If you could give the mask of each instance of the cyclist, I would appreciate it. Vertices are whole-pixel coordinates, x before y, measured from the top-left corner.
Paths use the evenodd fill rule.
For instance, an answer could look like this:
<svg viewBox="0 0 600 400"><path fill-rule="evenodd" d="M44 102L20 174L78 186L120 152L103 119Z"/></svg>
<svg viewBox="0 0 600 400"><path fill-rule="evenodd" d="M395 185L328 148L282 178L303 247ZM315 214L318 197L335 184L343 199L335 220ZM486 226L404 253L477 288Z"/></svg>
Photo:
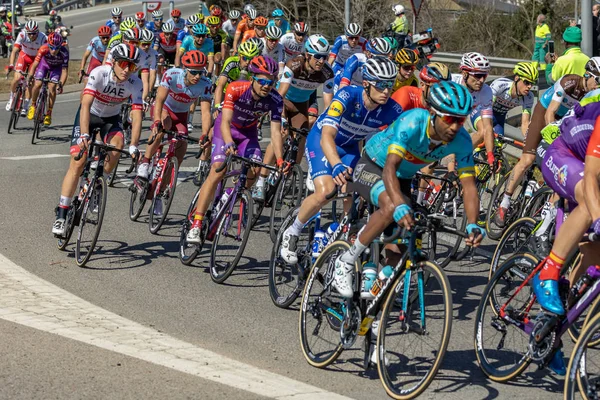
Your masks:
<svg viewBox="0 0 600 400"><path fill-rule="evenodd" d="M177 52L177 39L174 33L173 26L171 23L168 22L162 25L162 32L158 34L158 36L155 41L154 48L159 54L159 62L162 63L174 64ZM162 68L161 70L161 76L162 74Z"/></svg>
<svg viewBox="0 0 600 400"><path fill-rule="evenodd" d="M326 196L334 190L336 185L341 185L345 183L344 175L350 175L360 157L359 143L393 122L403 112L398 104L389 100L393 84L397 74L397 66L386 57L374 57L367 60L362 67L364 79L361 86L348 86L340 89L335 95L330 105L320 116L308 135L305 152L309 173L314 183L315 191L303 201L298 215L292 225L284 232L280 254L284 261L291 264L297 263L297 241L304 224L328 202Z"/></svg>
<svg viewBox="0 0 600 400"><path fill-rule="evenodd" d="M181 59L184 69L172 68L165 72L157 91L154 109L155 120L152 126L153 143L147 146L142 161L138 168L138 177L148 180L150 158L154 155L161 143L165 130L172 130L184 135L188 134L187 124L190 105L200 99L201 105L203 135L208 135L212 122L210 103L212 95L212 83L206 76L207 57L201 52L196 50L190 50ZM187 141L181 141L177 146L175 154L181 167L187 148ZM162 214L162 202L159 202L159 207L154 209L157 214Z"/></svg>
<svg viewBox="0 0 600 400"><path fill-rule="evenodd" d="M334 83L334 92L342 88L351 84L359 86L362 86L362 67L368 59L374 56L383 56L387 57L391 51L391 48L388 41L387 41L382 38L373 38L367 42L364 53L357 53L352 55L346 62L343 72L336 75Z"/></svg>
<svg viewBox="0 0 600 400"><path fill-rule="evenodd" d="M180 61L183 54L190 50L198 50L202 52L207 56L208 62L208 77L210 77L214 68L214 45L213 40L207 37L209 32L205 24L200 23L192 27L192 34L186 37L183 41L178 52L177 52L175 60L175 66L178 67L181 65Z"/></svg>
<svg viewBox="0 0 600 400"><path fill-rule="evenodd" d="M145 103L149 102L150 93L151 93L157 79L157 62L160 58L159 54L152 46L155 41L154 35L150 30L142 29L140 35L140 43L139 47L140 51L140 65L141 77L146 89L143 93L143 99Z"/></svg>
<svg viewBox="0 0 600 400"><path fill-rule="evenodd" d="M248 18L242 20L237 26L233 42L233 47L234 53L241 42L245 32L254 28L254 19L258 16L257 12L253 7L245 9Z"/></svg>
<svg viewBox="0 0 600 400"><path fill-rule="evenodd" d="M411 180L422 167L423 162L431 163L449 154L456 154L459 160L459 176L463 185L469 237L466 241L468 245L478 246L483 238L481 234L475 236L479 206L479 198L474 177L474 167L470 136L462 126L471 111L472 97L466 88L453 82L444 81L434 84L429 91L428 101L430 110L416 108L405 113L384 131L376 134L366 143L364 153L357 165L349 189L357 192L365 199L379 208L370 217L365 227L361 229L351 248L336 259L334 286L341 296L348 298L352 297L354 293L352 281L357 260L372 241L394 222L404 228L411 229L414 225L413 211L411 207ZM340 181L346 181L340 174Z"/></svg>
<svg viewBox="0 0 600 400"><path fill-rule="evenodd" d="M534 108L526 136L522 155L514 167L508 180L502 200L493 222L499 227L504 227L507 214L510 210L510 206L512 195L527 170L535 162L537 148L541 141L541 130L547 125L561 118L588 93L597 88L600 82L600 57L592 57L585 66L585 72L584 76L572 74L565 75L543 94Z"/></svg>
<svg viewBox="0 0 600 400"><path fill-rule="evenodd" d="M178 52L181 45L181 44L185 38L189 35L190 35L192 27L197 24L202 23L203 18L201 18L199 14L194 14L186 21L186 25L184 29L180 30L177 35L176 42L176 48Z"/></svg>
<svg viewBox="0 0 600 400"><path fill-rule="evenodd" d="M416 66L419 61L419 56L415 50L403 48L396 53L395 60L399 67L399 72L392 90L394 92L403 87L408 86L419 87L419 82L414 73Z"/></svg>
<svg viewBox="0 0 600 400"><path fill-rule="evenodd" d="M120 28L122 21L123 12L122 11L119 7L116 7L111 10L111 19L107 21L105 25L109 27L110 28L112 33L115 34Z"/></svg>
<svg viewBox="0 0 600 400"><path fill-rule="evenodd" d="M36 82L32 90L32 103L28 110L27 119L32 120L35 114L35 106L42 84L42 79L48 76L49 80L48 87L48 108L43 122L45 126L51 125L51 120L52 112L56 97L57 89L61 92L68 76L68 70L69 52L63 45L63 39L61 35L56 33L51 33L47 39L47 43L41 46L34 60L29 69L30 82L35 78Z"/></svg>
<svg viewBox="0 0 600 400"><path fill-rule="evenodd" d="M272 59L263 55L253 58L248 67L249 72L253 75L251 81L240 81L231 83L227 89L222 113L217 117L214 126L214 133L212 145L212 168L204 184L201 188L196 207L196 212L192 226L186 240L190 243L199 243L202 223L206 211L213 198L217 186L225 174L225 170L219 173L215 171L225 160L227 154L237 153L255 160L261 160L261 150L257 137L258 133L257 124L263 114L271 112L271 138L278 159L282 159L283 151L283 146L281 134L281 115L283 106L282 98L273 87L278 74L278 64ZM257 171L250 171L248 185L252 185Z"/></svg>
<svg viewBox="0 0 600 400"><path fill-rule="evenodd" d="M147 22L146 20L146 16L144 12L137 12L135 15L135 19L138 29L143 30L141 29L145 29L145 26Z"/></svg>
<svg viewBox="0 0 600 400"><path fill-rule="evenodd" d="M391 98L401 106L403 111L406 111L415 108L428 108L427 103L427 98L429 90L432 84L442 81L446 81L450 80L450 73L448 67L444 64L437 62L433 62L424 66L420 71L419 76L421 83L420 87L416 87L411 85L402 87L393 93Z"/></svg>
<svg viewBox="0 0 600 400"><path fill-rule="evenodd" d="M275 26L268 26L265 30L265 37L261 38L264 45L264 48L262 54L270 57L277 61L279 65L279 70L280 78L283 71L285 64L285 51L283 45L279 41L282 35L282 31L279 27Z"/></svg>
<svg viewBox="0 0 600 400"><path fill-rule="evenodd" d="M82 58L79 75L80 80L85 75L89 75L93 69L101 65L104 59L111 33L110 27L103 25L98 30L98 35L91 40ZM86 72L85 68L88 58L90 58L90 62Z"/></svg>
<svg viewBox="0 0 600 400"><path fill-rule="evenodd" d="M285 51L286 56L285 61L286 61L300 54L304 51L304 45L306 41L306 37L309 29L308 24L304 22L296 22L294 26L293 32L287 33L281 37L280 42L283 46Z"/></svg>
<svg viewBox="0 0 600 400"><path fill-rule="evenodd" d="M120 44L113 51L113 65L103 65L93 70L86 85L79 110L75 120L70 152L72 157L70 161L69 169L65 175L62 185L57 217L52 230L52 234L62 237L65 233L65 219L86 161L85 154L78 162L73 158L83 149L87 147L90 140L95 140L89 136L96 128L100 129L100 135L103 141L120 149L123 147L123 136L120 118L121 104L125 103L131 96L132 106L131 116L132 120L132 136L129 151L132 155L136 153L140 135L142 122L142 84L135 73L140 56L138 48L130 44ZM104 168L106 174L111 172L119 158L119 153L114 153L108 158Z"/></svg>
<svg viewBox="0 0 600 400"><path fill-rule="evenodd" d="M273 11L271 15L272 19L268 22L268 27L274 26L279 28L283 32L281 34L291 32L290 22L284 18L284 11L278 8Z"/></svg>
<svg viewBox="0 0 600 400"><path fill-rule="evenodd" d="M229 19L223 23L222 29L226 32L228 36L227 40L227 44L229 48L233 48L233 42L239 21L240 17L240 12L236 10L231 10L228 14Z"/></svg>
<svg viewBox="0 0 600 400"><path fill-rule="evenodd" d="M362 30L361 26L356 23L350 23L345 28L345 34L338 36L334 42L328 62L333 68L334 74L342 73L345 65L348 58L354 54L363 52L366 44L366 39L361 36Z"/></svg>
<svg viewBox="0 0 600 400"><path fill-rule="evenodd" d="M227 40L227 33L220 28L221 24L221 19L217 16L210 16L206 18L206 23L209 29L209 36L211 40L212 38L214 49L214 62L216 66L215 70L215 74L219 74L220 70L220 66L228 55Z"/></svg>
<svg viewBox="0 0 600 400"><path fill-rule="evenodd" d="M34 21L30 20L25 24L25 28L18 35L13 47L9 61L8 72L15 70L26 74L36 55L40 47L47 42L47 36L43 33L39 32L38 24ZM10 112L15 91L22 74L14 74L13 80L11 84L11 92L5 109ZM26 91L25 98L21 112L21 116L26 116L31 97L31 87L28 86ZM19 53L16 66L14 64L17 53Z"/></svg>
<svg viewBox="0 0 600 400"><path fill-rule="evenodd" d="M45 31L46 35L48 35L56 30L57 26L56 21L57 15L58 15L56 10L50 10L49 13L49 17L45 22Z"/></svg>
<svg viewBox="0 0 600 400"><path fill-rule="evenodd" d="M185 20L181 18L181 11L178 9L173 9L170 14L171 18L165 23L170 23L173 27L173 31L176 36L180 30L184 29L185 25Z"/></svg>
<svg viewBox="0 0 600 400"><path fill-rule="evenodd" d="M214 104L215 110L212 117L216 118L221 107L224 95L226 92L227 86L232 82L240 79L242 71L246 71L249 63L252 59L260 54L259 50L255 43L250 41L240 44L237 55L228 58L225 62L222 70L217 80L214 96Z"/></svg>
<svg viewBox="0 0 600 400"><path fill-rule="evenodd" d="M248 29L244 34L242 38L241 43L255 37L258 38L265 38L265 30L267 26L268 22L267 18L261 16L256 17L253 22L254 26L253 29Z"/></svg>
<svg viewBox="0 0 600 400"><path fill-rule="evenodd" d="M156 37L162 30L163 20L163 11L161 10L156 10L152 12L152 21L149 21L146 25L146 29L147 29L153 32Z"/></svg>
<svg viewBox="0 0 600 400"><path fill-rule="evenodd" d="M128 16L120 25L119 29L111 38L108 44L107 49L103 63L106 63L107 58L111 50L115 48L115 47L123 42L123 32L131 29L136 28L136 23L134 19Z"/></svg>

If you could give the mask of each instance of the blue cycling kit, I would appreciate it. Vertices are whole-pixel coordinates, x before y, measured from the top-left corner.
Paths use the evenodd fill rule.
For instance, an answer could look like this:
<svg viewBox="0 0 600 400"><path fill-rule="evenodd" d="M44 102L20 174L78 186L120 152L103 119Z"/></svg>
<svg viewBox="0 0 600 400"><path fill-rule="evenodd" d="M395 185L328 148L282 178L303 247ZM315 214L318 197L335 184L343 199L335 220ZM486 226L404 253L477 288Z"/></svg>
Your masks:
<svg viewBox="0 0 600 400"><path fill-rule="evenodd" d="M333 70L336 74L343 69L348 59L354 54L363 52L366 41L366 39L362 37L359 38L358 41L354 47L351 47L349 43L346 35L342 35L337 37L330 51L330 55L335 55L335 61L333 65Z"/></svg>

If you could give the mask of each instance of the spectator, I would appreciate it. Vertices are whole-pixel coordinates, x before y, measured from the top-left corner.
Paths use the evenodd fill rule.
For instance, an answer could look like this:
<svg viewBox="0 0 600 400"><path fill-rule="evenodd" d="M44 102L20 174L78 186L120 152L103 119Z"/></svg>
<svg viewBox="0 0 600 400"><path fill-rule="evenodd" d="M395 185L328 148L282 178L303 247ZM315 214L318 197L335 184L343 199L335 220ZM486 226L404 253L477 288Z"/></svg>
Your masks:
<svg viewBox="0 0 600 400"><path fill-rule="evenodd" d="M407 19L405 14L405 10L404 6L400 5L395 5L393 8L394 13L396 16L395 20L391 23L391 30L396 33L400 33L404 35L408 33L409 28Z"/></svg>
<svg viewBox="0 0 600 400"><path fill-rule="evenodd" d="M537 67L539 65L539 69L546 69L545 54L546 56L548 43L551 39L551 32L549 26L545 22L546 18L544 14L540 14L537 18L537 25L535 31L535 41L533 53L532 60Z"/></svg>
<svg viewBox="0 0 600 400"><path fill-rule="evenodd" d="M600 13L600 4L594 4L592 8L592 12L593 16L592 25L593 32L592 36L593 40L593 56L600 56L600 17L599 19Z"/></svg>
<svg viewBox="0 0 600 400"><path fill-rule="evenodd" d="M566 48L563 54L557 58L555 54L546 54L546 61L548 65L546 71L546 78L549 83L554 83L567 74L575 74L583 76L585 72L585 65L590 58L583 53L580 47L582 39L582 33L580 28L575 26L568 26L563 34L563 39Z"/></svg>

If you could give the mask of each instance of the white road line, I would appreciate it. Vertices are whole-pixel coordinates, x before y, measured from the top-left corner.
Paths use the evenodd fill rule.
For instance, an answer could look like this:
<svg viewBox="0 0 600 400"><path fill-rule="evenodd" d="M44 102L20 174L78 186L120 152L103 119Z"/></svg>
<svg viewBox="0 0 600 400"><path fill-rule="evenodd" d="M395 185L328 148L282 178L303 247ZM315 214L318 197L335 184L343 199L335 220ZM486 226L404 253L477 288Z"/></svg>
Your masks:
<svg viewBox="0 0 600 400"><path fill-rule="evenodd" d="M5 157L0 157L0 160L7 160L16 161L25 160L40 159L61 158L67 158L71 156L67 154L42 154L40 155L21 156Z"/></svg>
<svg viewBox="0 0 600 400"><path fill-rule="evenodd" d="M275 399L299 399L306 400L337 399L341 400L349 398L277 374L248 365L180 340L117 315L92 304L30 273L0 254L0 318L9 321L92 345L169 368L232 387Z"/></svg>

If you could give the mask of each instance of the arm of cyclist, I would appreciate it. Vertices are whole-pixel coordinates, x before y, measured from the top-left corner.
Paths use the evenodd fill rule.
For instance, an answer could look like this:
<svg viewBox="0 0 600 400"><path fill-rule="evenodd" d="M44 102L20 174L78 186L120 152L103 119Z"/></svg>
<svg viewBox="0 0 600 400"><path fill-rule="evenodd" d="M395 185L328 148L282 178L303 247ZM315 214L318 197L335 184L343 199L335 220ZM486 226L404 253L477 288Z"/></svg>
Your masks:
<svg viewBox="0 0 600 400"><path fill-rule="evenodd" d="M360 63L357 57L352 56L347 59L343 72L341 80L339 85L339 89L340 89L351 84L353 75L356 70L360 67Z"/></svg>
<svg viewBox="0 0 600 400"><path fill-rule="evenodd" d="M226 84L227 86L228 79L226 75L220 75L217 81L215 90L214 95L214 103L216 109L222 103L224 95L224 91ZM213 117L216 118L217 114L218 114L218 110L215 110Z"/></svg>
<svg viewBox="0 0 600 400"><path fill-rule="evenodd" d="M557 111L558 111L561 104L560 101L553 99L546 110L544 117L547 125L555 121L555 115Z"/></svg>
<svg viewBox="0 0 600 400"><path fill-rule="evenodd" d="M78 76L80 78L84 75L86 71L85 68L88 59L91 54L91 50L89 49L87 49L83 54L80 66L80 70Z"/></svg>
<svg viewBox="0 0 600 400"><path fill-rule="evenodd" d="M210 131L213 124L211 109L211 104L210 99L204 100L201 99L200 105L201 109L202 125L202 137L208 137Z"/></svg>
<svg viewBox="0 0 600 400"><path fill-rule="evenodd" d="M333 45L330 51L328 62L332 67L334 63L341 46L342 46L342 38L338 36L335 40Z"/></svg>
<svg viewBox="0 0 600 400"><path fill-rule="evenodd" d="M527 133L528 128L530 121L530 114L525 112L522 114L521 123L521 130L523 137L525 137Z"/></svg>
<svg viewBox="0 0 600 400"><path fill-rule="evenodd" d="M330 79L323 84L323 96L324 108L327 109L331 103L334 94L333 93L333 79Z"/></svg>
<svg viewBox="0 0 600 400"><path fill-rule="evenodd" d="M84 92L81 100L80 117L80 136L81 140L79 145L81 149L87 148L90 138L90 132L89 128L90 118L90 112L92 104L94 100L94 94L89 94ZM91 87L90 81L88 81L87 87Z"/></svg>
<svg viewBox="0 0 600 400"><path fill-rule="evenodd" d="M281 78L279 86L277 90L280 95L284 98L285 98L288 91L291 85L291 83L294 77L294 74L292 70L286 65L284 68L282 77Z"/></svg>
<svg viewBox="0 0 600 400"><path fill-rule="evenodd" d="M40 61L38 57L36 57L30 66L28 72L30 83L34 78L34 74L38 66Z"/></svg>
<svg viewBox="0 0 600 400"><path fill-rule="evenodd" d="M174 64L175 67L180 68L181 66L181 59L182 55L186 52L186 48L182 46L183 47L180 47L179 51L177 51L175 59Z"/></svg>
<svg viewBox="0 0 600 400"><path fill-rule="evenodd" d="M462 174L461 181L463 189L463 195L465 210L467 217L467 232L469 236L465 241L468 246L478 247L483 239L483 235L481 233L476 236L472 231L473 229L477 228L477 220L479 215L480 205L479 193L476 186L475 179L473 175L466 176Z"/></svg>
<svg viewBox="0 0 600 400"><path fill-rule="evenodd" d="M389 149L383 169L382 176L386 192L390 198L395 207L394 218L400 226L410 230L415 224L411 207L410 206L410 199L406 198L402 193L399 180L395 174L403 160L403 156L399 153Z"/></svg>
<svg viewBox="0 0 600 400"><path fill-rule="evenodd" d="M152 131L152 136L157 139L162 140L163 132L161 129L159 132L159 124L162 125L162 111L165 102L168 96L169 91L168 87L163 86L159 85L157 89L154 108L154 113L155 119L151 129Z"/></svg>
<svg viewBox="0 0 600 400"><path fill-rule="evenodd" d="M66 66L62 68L61 75L58 84L58 93L61 94L62 94L63 89L66 82L68 78L68 66Z"/></svg>
<svg viewBox="0 0 600 400"><path fill-rule="evenodd" d="M323 125L322 134L320 143L324 154L333 169L333 174L332 172L333 179L336 185L341 186L345 185L347 182L345 174L350 175L352 174L352 168L343 165L340 157L337 151L337 147L335 142L335 138L338 132L337 128L327 125Z"/></svg>
<svg viewBox="0 0 600 400"><path fill-rule="evenodd" d="M138 80L139 87L135 88L131 97L131 117L132 121L131 132L131 142L129 147L129 151L133 158L138 151L138 147L141 134L143 115L143 110L142 89L141 85Z"/></svg>
<svg viewBox="0 0 600 400"><path fill-rule="evenodd" d="M142 99L146 99L148 97L149 91L149 70L147 69L143 69L140 74L140 78L142 82Z"/></svg>
<svg viewBox="0 0 600 400"><path fill-rule="evenodd" d="M223 108L222 112L221 121L221 133L226 149L226 154L235 154L235 150L234 143L231 132L231 125L233 118L233 108Z"/></svg>

